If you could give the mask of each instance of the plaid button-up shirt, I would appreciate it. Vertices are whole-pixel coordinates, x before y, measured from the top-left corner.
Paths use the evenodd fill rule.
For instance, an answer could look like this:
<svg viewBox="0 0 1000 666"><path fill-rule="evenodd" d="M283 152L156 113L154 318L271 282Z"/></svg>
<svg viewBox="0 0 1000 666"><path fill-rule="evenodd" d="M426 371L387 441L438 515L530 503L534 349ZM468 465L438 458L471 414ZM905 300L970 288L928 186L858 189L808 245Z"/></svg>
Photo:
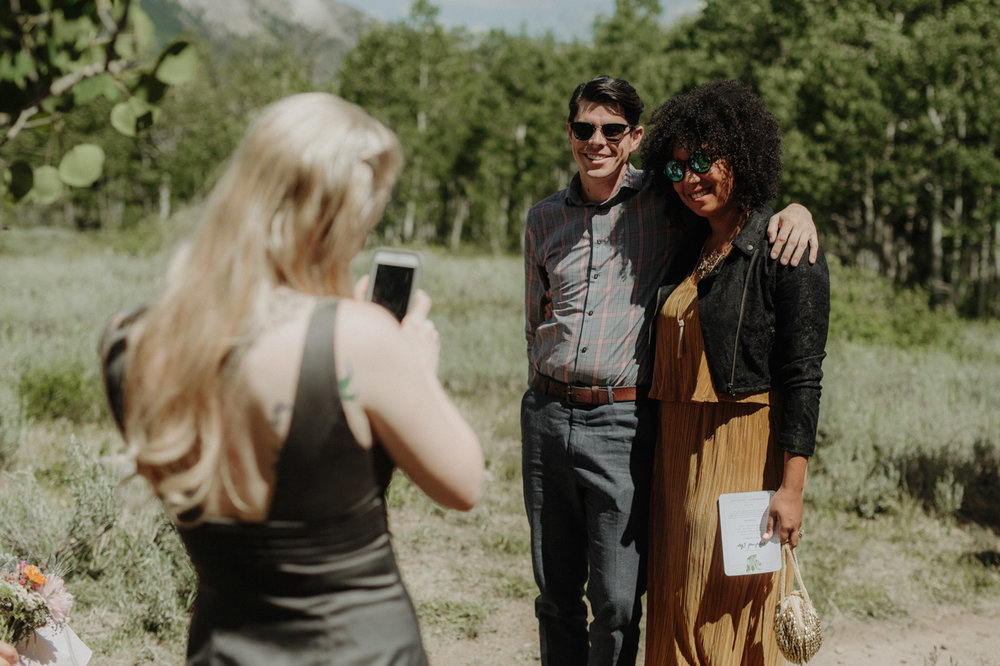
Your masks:
<svg viewBox="0 0 1000 666"><path fill-rule="evenodd" d="M530 370L563 382L595 386L629 386L649 383L651 375L648 333L650 309L672 256L671 237L680 233L668 220L665 197L642 172L629 165L619 190L609 200L596 204L584 201L578 173L568 187L533 206L528 215L525 234L525 287L527 352Z"/></svg>

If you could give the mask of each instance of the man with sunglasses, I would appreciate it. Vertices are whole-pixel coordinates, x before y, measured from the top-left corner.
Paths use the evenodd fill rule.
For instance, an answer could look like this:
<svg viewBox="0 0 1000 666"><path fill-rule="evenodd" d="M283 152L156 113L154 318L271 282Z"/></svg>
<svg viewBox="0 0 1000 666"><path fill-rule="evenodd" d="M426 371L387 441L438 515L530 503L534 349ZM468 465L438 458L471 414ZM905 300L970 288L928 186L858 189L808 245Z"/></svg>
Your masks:
<svg viewBox="0 0 1000 666"><path fill-rule="evenodd" d="M644 592L649 483L656 424L655 409L645 395L651 370L648 324L657 287L683 244L680 222L668 218L665 193L652 187L652 180L628 162L643 138L642 101L629 82L601 75L577 87L570 100L566 134L578 171L567 188L536 204L528 214L525 235L526 334L531 384L521 404L522 460L525 505L530 527L533 570L540 593L535 602L543 665L631 666L637 657L642 596ZM807 247L814 262L818 241L810 213L794 204L771 219L772 255L796 266ZM693 156L674 170L703 169L703 162ZM593 618L589 625L584 589Z"/></svg>

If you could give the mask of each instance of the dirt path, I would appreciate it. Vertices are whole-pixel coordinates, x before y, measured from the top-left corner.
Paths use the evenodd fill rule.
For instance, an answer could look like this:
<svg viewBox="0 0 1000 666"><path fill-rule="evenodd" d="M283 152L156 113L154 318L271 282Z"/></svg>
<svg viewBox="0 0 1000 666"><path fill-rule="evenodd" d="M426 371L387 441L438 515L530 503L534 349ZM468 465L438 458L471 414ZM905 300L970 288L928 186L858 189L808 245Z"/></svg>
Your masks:
<svg viewBox="0 0 1000 666"><path fill-rule="evenodd" d="M905 622L884 621L868 622L853 620L832 621L825 635L824 646L814 659L809 662L810 666L907 664L928 665L997 666L1000 662L1000 614L995 610L981 615L947 609L924 611L917 617Z"/></svg>
<svg viewBox="0 0 1000 666"><path fill-rule="evenodd" d="M1000 608L983 614L974 614L953 609L926 610L918 617L903 621L864 621L835 619L825 623L824 646L808 666L886 666L900 664L923 666L1000 666ZM503 618L500 624L473 640L437 642L434 636L425 637L433 666L508 666L538 663L535 624L529 607L512 605L496 616Z"/></svg>

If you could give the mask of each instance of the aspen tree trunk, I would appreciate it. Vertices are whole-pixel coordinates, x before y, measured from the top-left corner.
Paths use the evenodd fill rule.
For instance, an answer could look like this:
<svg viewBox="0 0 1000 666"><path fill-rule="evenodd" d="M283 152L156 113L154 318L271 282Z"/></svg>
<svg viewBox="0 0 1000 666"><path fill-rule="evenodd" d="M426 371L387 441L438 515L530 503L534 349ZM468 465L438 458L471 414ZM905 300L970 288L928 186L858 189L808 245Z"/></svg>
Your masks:
<svg viewBox="0 0 1000 666"><path fill-rule="evenodd" d="M159 213L158 217L161 222L166 220L170 217L171 209L171 180L169 174L164 174L161 179L159 191Z"/></svg>
<svg viewBox="0 0 1000 666"><path fill-rule="evenodd" d="M505 244L507 223L510 209L510 196L509 189L505 186L499 202L499 209L490 230L490 248L493 253L497 253L501 252Z"/></svg>
<svg viewBox="0 0 1000 666"><path fill-rule="evenodd" d="M984 282L984 292L988 287L993 296L993 302L991 307L989 308L994 316L1000 316L1000 221L994 219L993 223L992 252L992 262L991 266L992 272L988 280ZM990 187L986 189L985 195L988 200L992 197L994 188Z"/></svg>
<svg viewBox="0 0 1000 666"><path fill-rule="evenodd" d="M943 233L944 229L943 212L944 193L943 188L938 182L931 184L932 201L928 219L929 234L930 273L928 282L930 286L930 304L933 309L946 301L947 286L944 281L943 270L944 257L943 246Z"/></svg>
<svg viewBox="0 0 1000 666"><path fill-rule="evenodd" d="M940 176L927 183L931 193L931 209L929 213L929 249L930 271L928 282L930 286L930 305L933 309L947 300L947 286L944 281L944 257L943 242L944 228L943 209L945 197L944 188ZM935 131L934 143L936 152L940 152L944 133L942 117L935 106L936 92L934 86L928 85L925 91L928 104L927 115Z"/></svg>
<svg viewBox="0 0 1000 666"><path fill-rule="evenodd" d="M454 216L449 238L448 245L450 250L455 251L459 249L461 241L461 237L465 222L468 218L471 206L468 198L460 195L457 210Z"/></svg>

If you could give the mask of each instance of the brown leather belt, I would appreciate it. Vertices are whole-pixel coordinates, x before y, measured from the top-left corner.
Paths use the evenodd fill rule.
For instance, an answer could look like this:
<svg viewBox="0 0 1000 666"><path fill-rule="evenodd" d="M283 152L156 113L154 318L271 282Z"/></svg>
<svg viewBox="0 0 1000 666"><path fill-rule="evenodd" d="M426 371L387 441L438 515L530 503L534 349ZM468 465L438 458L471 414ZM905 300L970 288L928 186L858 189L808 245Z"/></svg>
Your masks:
<svg viewBox="0 0 1000 666"><path fill-rule="evenodd" d="M532 376L530 384L535 389L552 396L559 398L569 404L592 405L602 405L620 402L634 401L639 397L644 397L646 393L645 389L634 386L621 387L581 386L567 384L537 373Z"/></svg>

